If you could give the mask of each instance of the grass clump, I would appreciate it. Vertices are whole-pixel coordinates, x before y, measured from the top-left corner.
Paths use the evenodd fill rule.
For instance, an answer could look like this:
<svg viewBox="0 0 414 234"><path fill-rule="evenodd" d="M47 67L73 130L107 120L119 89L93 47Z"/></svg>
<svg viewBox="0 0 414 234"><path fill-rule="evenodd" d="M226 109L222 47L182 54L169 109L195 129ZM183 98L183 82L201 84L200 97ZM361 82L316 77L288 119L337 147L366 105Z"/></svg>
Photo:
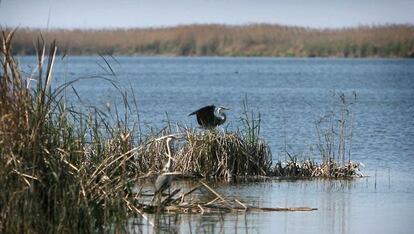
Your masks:
<svg viewBox="0 0 414 234"><path fill-rule="evenodd" d="M351 161L343 165L339 164L335 161L331 161L319 163L314 160L308 159L300 161L295 157L293 157L288 160L284 162L278 161L272 168L271 176L286 178L286 177L293 178L346 178L359 177L364 175L360 171L361 164L357 162L353 162Z"/></svg>
<svg viewBox="0 0 414 234"><path fill-rule="evenodd" d="M253 144L239 133L223 133L216 131L209 131L199 132L188 130L185 133L185 145L176 153L177 170L187 174L191 174L203 177L210 177L229 178L237 176L254 176L261 175L265 176L269 173L272 161L269 148L264 141L260 140Z"/></svg>
<svg viewBox="0 0 414 234"><path fill-rule="evenodd" d="M167 155L167 148L165 139L169 137L175 138L171 144L171 148L175 171L187 177L204 177L225 178L227 179L238 176L263 176L268 175L271 169L272 162L272 158L270 150L268 146L263 140L258 138L253 142L249 141L241 131L233 132L229 132L217 130L200 130L183 127L179 127L177 132L172 134L170 130L164 130L159 133L143 141L139 150L139 166L141 173L154 174L162 169L164 163L168 160Z"/></svg>

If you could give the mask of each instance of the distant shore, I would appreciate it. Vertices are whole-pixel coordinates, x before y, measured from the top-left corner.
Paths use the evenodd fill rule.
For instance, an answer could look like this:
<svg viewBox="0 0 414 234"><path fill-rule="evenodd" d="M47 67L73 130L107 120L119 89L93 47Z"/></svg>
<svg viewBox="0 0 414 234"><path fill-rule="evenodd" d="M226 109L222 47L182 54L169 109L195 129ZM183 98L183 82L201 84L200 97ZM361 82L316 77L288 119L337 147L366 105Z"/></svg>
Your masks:
<svg viewBox="0 0 414 234"><path fill-rule="evenodd" d="M56 39L59 48L58 53L72 55L93 55L100 54L123 55L155 55L178 56L259 56L282 57L355 57L414 58L414 25L396 25L362 26L350 28L332 29L322 29L264 24L256 24L236 26L199 24L201 25L187 25L174 27L154 28L110 29L94 29L90 30L70 29L53 29L49 30L22 28L18 29L14 38L13 49L16 54L23 55L32 55L36 53L35 44L40 35L48 41Z"/></svg>

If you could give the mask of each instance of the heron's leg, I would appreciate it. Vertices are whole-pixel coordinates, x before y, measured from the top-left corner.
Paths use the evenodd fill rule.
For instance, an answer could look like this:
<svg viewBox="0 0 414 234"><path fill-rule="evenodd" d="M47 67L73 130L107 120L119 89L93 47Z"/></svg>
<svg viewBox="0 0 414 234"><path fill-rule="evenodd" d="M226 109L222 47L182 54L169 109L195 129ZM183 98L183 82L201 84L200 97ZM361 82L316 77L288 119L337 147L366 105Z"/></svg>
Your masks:
<svg viewBox="0 0 414 234"><path fill-rule="evenodd" d="M154 194L151 200L151 204L154 205L155 205L159 204L159 193L155 192L154 193Z"/></svg>

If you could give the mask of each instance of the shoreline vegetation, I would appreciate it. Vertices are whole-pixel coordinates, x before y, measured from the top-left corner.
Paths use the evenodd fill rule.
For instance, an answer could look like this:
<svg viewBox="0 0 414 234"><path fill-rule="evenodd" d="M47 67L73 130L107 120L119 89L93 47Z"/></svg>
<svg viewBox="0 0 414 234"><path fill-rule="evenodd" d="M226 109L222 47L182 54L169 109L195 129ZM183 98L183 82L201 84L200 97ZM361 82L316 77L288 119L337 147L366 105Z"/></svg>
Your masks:
<svg viewBox="0 0 414 234"><path fill-rule="evenodd" d="M21 55L35 55L36 51L33 46L40 35L49 40L57 40L60 46L56 54L81 55L94 55L98 54L119 55L141 55L150 56L154 55L173 56L258 56L281 57L328 57L361 58L372 57L395 58L414 58L414 25L391 25L363 26L335 29L323 29L267 24L254 24L234 26L214 24L198 24L172 27L117 29L49 29L51 30L23 28L18 29L14 39L14 53Z"/></svg>
<svg viewBox="0 0 414 234"><path fill-rule="evenodd" d="M274 165L269 147L260 134L260 116L250 112L245 103L245 115L240 117L243 123L237 132L204 131L191 129L170 123L162 130L142 136L137 123L131 122L131 113L136 110L126 91L116 85L110 74L102 77L102 82L111 82L123 98L123 104L112 111L102 111L97 107L82 108L66 103L62 96L65 89L72 88L73 81L51 89L53 66L57 51L56 42L46 45L41 39L37 40L36 51L38 64L35 72L28 77L19 70L19 65L13 56L13 33L2 32L0 54L0 192L0 233L110 232L125 231L130 217L140 217L148 221L146 213L156 210L161 211L175 209L176 213L195 212L231 212L235 210L290 211L312 211L316 208L266 208L252 207L236 199L231 201L221 196L202 181L208 178L218 178L227 179L241 177L275 178L351 178L361 176L359 169L360 164L351 161L352 125L353 120L352 105L344 95L339 94L339 102L327 115L315 123L319 138L319 149L323 160L319 163L309 159L301 161L290 154L288 160ZM155 178L160 172L170 152L175 160L175 173L198 180L204 189L215 195L215 199L211 201L198 200L189 195L196 190L170 195L157 206L147 203L141 196L141 191L134 192L144 178ZM175 137L171 147L166 142L166 138Z"/></svg>

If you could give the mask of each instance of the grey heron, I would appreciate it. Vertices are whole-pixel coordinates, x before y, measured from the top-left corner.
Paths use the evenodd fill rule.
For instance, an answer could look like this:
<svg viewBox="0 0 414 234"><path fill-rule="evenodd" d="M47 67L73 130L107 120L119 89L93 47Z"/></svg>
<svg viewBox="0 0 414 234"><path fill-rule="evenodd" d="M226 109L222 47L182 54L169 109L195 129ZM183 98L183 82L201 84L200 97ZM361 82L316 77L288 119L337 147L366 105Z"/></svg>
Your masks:
<svg viewBox="0 0 414 234"><path fill-rule="evenodd" d="M229 109L225 107L221 106L217 107L217 109L214 105L210 105L201 108L189 114L189 116L194 115L196 115L198 124L203 127L206 128L213 128L218 126L224 123L225 122L227 117L224 111Z"/></svg>
<svg viewBox="0 0 414 234"><path fill-rule="evenodd" d="M168 162L165 164L161 174L158 176L155 182L155 190L153 199L155 199L157 196L159 201L161 200L162 194L162 193L170 187L173 179L172 169L173 167L172 155L171 154L170 141L174 138L172 137L168 137L166 141L167 149Z"/></svg>

